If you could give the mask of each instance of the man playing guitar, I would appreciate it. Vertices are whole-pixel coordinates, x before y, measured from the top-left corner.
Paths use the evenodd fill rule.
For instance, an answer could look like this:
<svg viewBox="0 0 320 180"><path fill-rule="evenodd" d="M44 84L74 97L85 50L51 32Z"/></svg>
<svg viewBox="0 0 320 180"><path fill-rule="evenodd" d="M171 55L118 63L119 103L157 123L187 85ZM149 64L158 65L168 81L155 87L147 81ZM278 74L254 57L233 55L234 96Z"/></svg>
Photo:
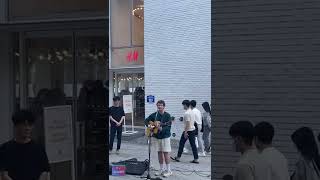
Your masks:
<svg viewBox="0 0 320 180"><path fill-rule="evenodd" d="M153 135L156 139L157 140L156 144L158 153L158 158L160 166L160 170L154 175L159 176L161 176L168 177L172 175L172 172L170 168L170 158L169 154L171 151L171 145L170 141L171 131L171 119L172 119L169 113L165 112L165 103L162 99L157 102L157 107L158 111L154 113L151 114L145 121L145 125L149 127L150 129L150 124L154 125L152 126L150 132L157 128L157 132L155 130ZM166 170L164 166L164 165L164 161L166 164Z"/></svg>

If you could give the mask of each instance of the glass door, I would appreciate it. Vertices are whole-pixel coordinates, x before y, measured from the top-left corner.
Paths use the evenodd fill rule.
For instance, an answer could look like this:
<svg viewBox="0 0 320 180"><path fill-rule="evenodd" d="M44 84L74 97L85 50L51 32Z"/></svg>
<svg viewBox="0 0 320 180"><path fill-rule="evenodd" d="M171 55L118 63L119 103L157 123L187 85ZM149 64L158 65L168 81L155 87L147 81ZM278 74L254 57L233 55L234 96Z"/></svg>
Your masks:
<svg viewBox="0 0 320 180"><path fill-rule="evenodd" d="M19 61L19 77L28 77L19 79L20 103L20 108L29 108L35 113L37 118L34 130L34 139L41 144L45 146L43 108L47 107L65 105L71 105L72 109L72 117L74 152L74 168L71 161L55 163L51 163L51 180L71 180L72 172L74 172L76 180L106 179L107 166L106 162L107 156L107 130L108 78L108 36L104 29L99 30L92 30L53 32L49 31L33 32L26 33L23 38L24 46L22 51L23 61Z"/></svg>
<svg viewBox="0 0 320 180"><path fill-rule="evenodd" d="M144 84L144 73L115 73L114 76L114 94L120 97L121 99L121 106L123 105L122 103L123 95L132 95L133 99L133 116L134 126L144 126L144 118L145 112L144 110L145 106L144 95L145 97ZM126 117L126 125L131 125L132 114L127 114Z"/></svg>
<svg viewBox="0 0 320 180"><path fill-rule="evenodd" d="M108 37L105 31L95 30L76 32L76 77L75 75L77 91L77 111L76 115L78 131L77 134L79 134L77 141L78 163L78 175L84 179L107 179L107 163L106 165L107 157L107 127L108 93Z"/></svg>
<svg viewBox="0 0 320 180"><path fill-rule="evenodd" d="M64 105L69 105L73 106L73 80L74 76L73 74L74 70L73 65L74 58L73 57L73 48L72 44L73 40L71 33L61 32L32 32L26 33L25 46L25 51L26 57L23 63L21 71L26 73L27 76L26 83L22 83L26 93L23 93L25 97L26 106L32 110L36 116L36 120L33 137L38 143L45 145L44 118L44 108L48 107ZM63 162L59 162L51 163L51 179L56 180L67 180L72 179L72 173L74 170L72 161L67 161Z"/></svg>

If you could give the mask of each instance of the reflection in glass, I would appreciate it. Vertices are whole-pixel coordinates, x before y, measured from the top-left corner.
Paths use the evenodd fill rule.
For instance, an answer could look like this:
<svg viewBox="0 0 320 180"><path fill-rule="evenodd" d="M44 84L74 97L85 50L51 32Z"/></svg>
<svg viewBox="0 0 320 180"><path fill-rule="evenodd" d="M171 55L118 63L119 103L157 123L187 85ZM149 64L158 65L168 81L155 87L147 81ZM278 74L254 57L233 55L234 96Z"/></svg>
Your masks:
<svg viewBox="0 0 320 180"><path fill-rule="evenodd" d="M68 88L73 83L73 72L71 46L71 37L62 37L60 38L33 38L27 40L27 87L27 106L35 113L37 120L35 126L34 138L41 143L44 143L43 119L42 116L43 107L54 106L59 105L72 104L72 89Z"/></svg>

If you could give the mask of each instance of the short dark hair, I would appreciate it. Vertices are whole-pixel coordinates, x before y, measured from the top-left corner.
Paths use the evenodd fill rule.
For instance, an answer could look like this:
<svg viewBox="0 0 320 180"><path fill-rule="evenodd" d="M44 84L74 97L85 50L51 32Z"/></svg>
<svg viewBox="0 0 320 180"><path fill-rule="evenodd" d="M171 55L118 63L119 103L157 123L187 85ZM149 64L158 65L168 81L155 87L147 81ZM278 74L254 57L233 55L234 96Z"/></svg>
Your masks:
<svg viewBox="0 0 320 180"><path fill-rule="evenodd" d="M35 118L32 112L28 110L20 110L16 112L15 112L12 117L12 121L14 125L15 126L20 125L18 124L25 123L26 121L30 124L34 124L35 120Z"/></svg>
<svg viewBox="0 0 320 180"><path fill-rule="evenodd" d="M113 101L120 101L120 97L119 96L115 96L113 99Z"/></svg>
<svg viewBox="0 0 320 180"><path fill-rule="evenodd" d="M254 127L255 131L255 135L258 139L260 141L264 144L271 144L274 136L274 129L273 125L267 122L260 122Z"/></svg>
<svg viewBox="0 0 320 180"><path fill-rule="evenodd" d="M182 103L182 105L187 105L185 106L190 107L190 101L188 100L184 100Z"/></svg>
<svg viewBox="0 0 320 180"><path fill-rule="evenodd" d="M232 125L229 130L229 133L231 137L235 137L239 136L243 138L245 143L248 145L252 145L252 143L254 136L254 127L252 123L248 121L239 121L233 124Z"/></svg>
<svg viewBox="0 0 320 180"><path fill-rule="evenodd" d="M197 104L195 100L191 100L190 103L190 104L192 107L196 107L196 103Z"/></svg>
<svg viewBox="0 0 320 180"><path fill-rule="evenodd" d="M157 101L157 104L163 104L161 105L165 106L165 101L164 100L161 100Z"/></svg>

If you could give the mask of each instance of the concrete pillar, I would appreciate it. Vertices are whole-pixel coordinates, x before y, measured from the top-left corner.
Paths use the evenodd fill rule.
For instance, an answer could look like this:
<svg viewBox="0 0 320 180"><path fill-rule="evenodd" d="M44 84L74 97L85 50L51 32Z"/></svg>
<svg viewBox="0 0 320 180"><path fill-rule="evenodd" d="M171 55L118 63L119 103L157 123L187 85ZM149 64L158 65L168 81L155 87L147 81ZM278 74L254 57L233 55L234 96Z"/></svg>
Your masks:
<svg viewBox="0 0 320 180"><path fill-rule="evenodd" d="M114 94L113 89L114 91L113 85L114 87L113 78L113 71L110 71L109 69L109 106L112 106L113 102L113 98Z"/></svg>

